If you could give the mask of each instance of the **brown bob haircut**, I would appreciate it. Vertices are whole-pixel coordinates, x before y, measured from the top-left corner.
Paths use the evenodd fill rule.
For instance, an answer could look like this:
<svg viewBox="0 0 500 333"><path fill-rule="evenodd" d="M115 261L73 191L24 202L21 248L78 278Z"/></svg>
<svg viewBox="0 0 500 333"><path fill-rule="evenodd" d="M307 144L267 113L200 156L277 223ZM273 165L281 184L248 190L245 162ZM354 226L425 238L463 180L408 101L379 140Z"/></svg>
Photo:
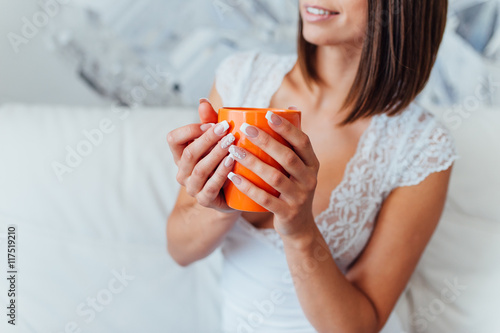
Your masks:
<svg viewBox="0 0 500 333"><path fill-rule="evenodd" d="M442 39L446 24L448 0L368 0L368 17L367 30L361 41L355 41L361 51L361 61L353 85L344 103L344 107L351 110L342 123L343 126L359 119L385 113L391 116L402 112L424 88L431 74ZM298 49L298 63L310 89L311 81L318 83L323 82L316 71L316 54L317 46L306 41L302 35L303 27L302 19L299 14Z"/></svg>

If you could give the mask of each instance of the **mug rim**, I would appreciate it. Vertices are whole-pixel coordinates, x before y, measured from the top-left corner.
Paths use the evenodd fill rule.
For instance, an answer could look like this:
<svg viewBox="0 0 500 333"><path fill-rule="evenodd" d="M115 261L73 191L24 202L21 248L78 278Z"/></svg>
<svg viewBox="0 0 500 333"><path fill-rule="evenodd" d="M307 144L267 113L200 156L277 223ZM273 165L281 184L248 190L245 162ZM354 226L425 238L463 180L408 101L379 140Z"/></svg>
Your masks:
<svg viewBox="0 0 500 333"><path fill-rule="evenodd" d="M223 107L218 110L225 110L232 111L230 110L245 112L259 112L263 113L269 111L275 112L290 113L301 113L301 111L299 110L284 109L278 108L262 108L242 107Z"/></svg>

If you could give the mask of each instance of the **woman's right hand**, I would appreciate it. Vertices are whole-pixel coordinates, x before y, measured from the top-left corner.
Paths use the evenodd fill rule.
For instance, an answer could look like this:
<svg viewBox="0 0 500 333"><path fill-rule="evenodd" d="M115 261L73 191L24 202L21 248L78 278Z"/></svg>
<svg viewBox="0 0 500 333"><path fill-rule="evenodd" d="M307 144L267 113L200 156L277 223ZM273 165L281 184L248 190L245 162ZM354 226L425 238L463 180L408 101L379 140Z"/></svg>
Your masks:
<svg viewBox="0 0 500 333"><path fill-rule="evenodd" d="M210 123L201 123L191 124L175 129L168 133L167 138L168 143L178 169L176 178L179 183L186 187L186 192L197 200L200 205L226 213L238 212L227 205L222 188L227 180L227 176L233 167L234 161L228 153L228 149L234 140L234 136L230 133L226 135L229 126L226 120L218 124ZM205 100L199 106L200 116L209 107L214 114L210 119L216 119L217 114L209 102Z"/></svg>

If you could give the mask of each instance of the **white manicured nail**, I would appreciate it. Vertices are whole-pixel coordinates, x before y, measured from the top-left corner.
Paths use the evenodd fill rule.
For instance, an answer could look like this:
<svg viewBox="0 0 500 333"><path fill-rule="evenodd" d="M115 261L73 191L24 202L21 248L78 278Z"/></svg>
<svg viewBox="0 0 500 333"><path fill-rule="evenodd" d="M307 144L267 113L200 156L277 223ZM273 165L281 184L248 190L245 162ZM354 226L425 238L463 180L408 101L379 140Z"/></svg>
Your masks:
<svg viewBox="0 0 500 333"><path fill-rule="evenodd" d="M258 131L252 126L247 123L243 123L240 127L240 129L245 135L249 137L254 138L258 136Z"/></svg>
<svg viewBox="0 0 500 333"><path fill-rule="evenodd" d="M204 132L215 125L214 123L204 123L206 124L202 124L200 127L203 132Z"/></svg>
<svg viewBox="0 0 500 333"><path fill-rule="evenodd" d="M217 124L214 130L214 133L218 135L222 135L223 134L228 130L229 126L227 120L225 120Z"/></svg>
<svg viewBox="0 0 500 333"><path fill-rule="evenodd" d="M266 114L265 118L269 120L272 124L276 125L280 125L282 122L281 118L277 116L277 115L270 111L269 110Z"/></svg>
<svg viewBox="0 0 500 333"><path fill-rule="evenodd" d="M235 173L231 172L228 175L228 177L232 182L236 184L240 184L241 182L240 176L239 178Z"/></svg>
<svg viewBox="0 0 500 333"><path fill-rule="evenodd" d="M221 148L224 149L225 149L231 145L235 140L235 136L231 133L230 133L224 137L221 141Z"/></svg>
<svg viewBox="0 0 500 333"><path fill-rule="evenodd" d="M228 155L225 160L224 162L224 166L226 167L230 167L233 163L234 161L234 157L233 159L232 155Z"/></svg>
<svg viewBox="0 0 500 333"><path fill-rule="evenodd" d="M234 145L231 145L229 148L229 153L236 159L244 159L246 156L246 152L241 148Z"/></svg>

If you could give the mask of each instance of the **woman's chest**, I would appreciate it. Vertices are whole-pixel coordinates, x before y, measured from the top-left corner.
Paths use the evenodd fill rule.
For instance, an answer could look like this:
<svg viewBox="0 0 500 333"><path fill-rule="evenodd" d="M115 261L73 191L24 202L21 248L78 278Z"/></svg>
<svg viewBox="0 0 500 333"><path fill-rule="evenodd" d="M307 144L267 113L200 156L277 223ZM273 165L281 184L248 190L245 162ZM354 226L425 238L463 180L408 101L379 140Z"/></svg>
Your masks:
<svg viewBox="0 0 500 333"><path fill-rule="evenodd" d="M355 154L359 137L350 133L330 129L318 130L313 126L301 129L309 136L313 149L320 163L317 178L317 184L313 200L312 210L313 216L317 217L329 207L332 193L342 182L344 178L346 170L346 166ZM243 212L242 216L257 228L273 228L273 213L268 212L264 213Z"/></svg>
<svg viewBox="0 0 500 333"><path fill-rule="evenodd" d="M320 163L317 179L317 185L312 206L313 216L317 217L329 207L332 193L343 181L346 171L346 167L356 154L360 139L370 123L370 119L361 120L355 123L340 127L334 124L331 116L336 105L327 106L322 110L316 110L318 104L316 100L311 99L293 84L293 71L284 78L281 85L271 98L269 108L286 108L291 105L296 105L302 112L301 130L306 133L311 141L313 149ZM257 228L273 228L273 214L269 212L263 213L243 212L243 217ZM322 103L329 105L333 103Z"/></svg>

